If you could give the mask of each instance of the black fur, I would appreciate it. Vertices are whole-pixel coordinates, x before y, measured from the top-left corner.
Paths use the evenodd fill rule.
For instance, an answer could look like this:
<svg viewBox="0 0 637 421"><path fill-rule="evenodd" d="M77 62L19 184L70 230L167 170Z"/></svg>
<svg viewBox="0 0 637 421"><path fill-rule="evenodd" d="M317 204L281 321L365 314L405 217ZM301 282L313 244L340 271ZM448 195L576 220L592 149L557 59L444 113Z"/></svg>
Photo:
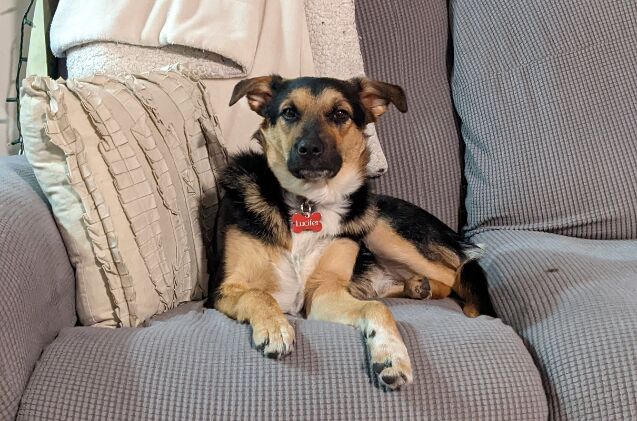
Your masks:
<svg viewBox="0 0 637 421"><path fill-rule="evenodd" d="M245 183L249 183L258 188L261 198L276 210L289 227L289 209L285 202L281 185L269 167L266 158L262 153L249 151L238 154L232 160L222 175L221 182L225 192L223 202L227 202L228 212L221 226L236 225L243 231L269 244L276 244L277 239L261 217L247 208L245 193Z"/></svg>
<svg viewBox="0 0 637 421"><path fill-rule="evenodd" d="M477 261L473 260L465 264L462 269L461 276L460 286L463 290L463 294L466 300L475 303L480 314L489 315L495 317L497 316L488 292L488 283L484 271Z"/></svg>
<svg viewBox="0 0 637 421"><path fill-rule="evenodd" d="M376 196L379 215L383 217L389 222L393 229L403 237L411 241L424 256L432 260L436 260L438 256L432 250L431 246L438 245L450 249L457 254L462 254L462 240L460 236L432 214L406 201L397 198L381 195Z"/></svg>

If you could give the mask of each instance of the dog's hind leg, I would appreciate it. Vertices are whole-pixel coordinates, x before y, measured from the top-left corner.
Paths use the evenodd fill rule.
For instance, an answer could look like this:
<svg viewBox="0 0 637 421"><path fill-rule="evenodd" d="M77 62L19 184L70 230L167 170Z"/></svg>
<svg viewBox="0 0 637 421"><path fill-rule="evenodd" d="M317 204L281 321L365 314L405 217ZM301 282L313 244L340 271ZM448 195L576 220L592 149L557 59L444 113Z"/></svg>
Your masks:
<svg viewBox="0 0 637 421"><path fill-rule="evenodd" d="M262 351L265 356L272 358L278 358L287 354L293 350L295 334L294 330L284 315L279 305L272 295L272 291L277 287L271 264L275 251L268 248L261 242L235 229L230 229L227 235L224 257L224 279L217 292L218 295L214 305L216 309L230 317L241 322L249 322L252 328L252 338L256 348Z"/></svg>
<svg viewBox="0 0 637 421"><path fill-rule="evenodd" d="M390 221L380 218L376 226L365 238L365 244L378 260L386 267L400 269L394 271L409 272L405 279L407 291L415 289L415 282L420 279L423 283L420 296L424 298L422 291L428 287L430 291L429 297L436 299L444 298L450 295L453 290L463 302L463 311L467 316L475 317L481 314L495 315L488 293L486 277L476 262L470 259L464 249L471 250L469 245L464 243L447 233L441 233L445 238L446 243L440 242L430 238L427 242L417 246L412 239L407 238L391 226ZM422 229L444 229L452 231L445 227L423 226ZM417 298L416 294L405 294L410 297Z"/></svg>
<svg viewBox="0 0 637 421"><path fill-rule="evenodd" d="M329 246L319 261L317 267L308 280L306 286L306 312L309 319L330 321L350 325L359 329L365 338L370 357L371 367L378 376L380 383L393 390L412 381L412 369L408 353L392 315L388 308L378 301L365 301L354 298L348 290L359 246L354 241L347 239L337 239Z"/></svg>
<svg viewBox="0 0 637 421"><path fill-rule="evenodd" d="M436 261L426 258L414 244L399 234L384 219L379 219L377 226L365 237L365 244L378 259L388 266L397 266L408 269L412 274L420 279L429 280L431 284L436 283L443 285L432 287L432 298L442 298L448 296L456 281L457 269L460 265L457 257L453 256L448 260L455 260L454 262ZM442 286L448 287L448 289L443 288Z"/></svg>

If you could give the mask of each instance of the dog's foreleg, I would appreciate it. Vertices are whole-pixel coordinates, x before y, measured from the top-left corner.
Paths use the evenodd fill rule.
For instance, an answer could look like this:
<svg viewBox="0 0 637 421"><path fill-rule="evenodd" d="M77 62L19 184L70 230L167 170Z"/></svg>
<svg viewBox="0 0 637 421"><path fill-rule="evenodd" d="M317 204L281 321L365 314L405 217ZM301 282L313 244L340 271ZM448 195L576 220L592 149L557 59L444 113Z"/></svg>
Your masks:
<svg viewBox="0 0 637 421"><path fill-rule="evenodd" d="M319 261L317 267L308 280L306 286L306 311L309 319L322 320L351 325L359 329L365 337L370 357L370 364L373 370L378 376L380 382L390 389L396 389L412 381L412 369L408 353L391 313L382 303L375 301L364 301L354 298L347 289L351 278L359 246L349 239L338 239L331 244Z"/></svg>
<svg viewBox="0 0 637 421"><path fill-rule="evenodd" d="M236 230L230 230L227 235L224 257L225 277L218 291L218 297L215 303L215 308L228 316L241 322L249 322L252 328L252 338L255 345L266 356L272 358L278 358L291 352L293 348L295 335L294 330L284 315L279 305L271 294L276 284L270 263L274 251L267 248L263 243Z"/></svg>

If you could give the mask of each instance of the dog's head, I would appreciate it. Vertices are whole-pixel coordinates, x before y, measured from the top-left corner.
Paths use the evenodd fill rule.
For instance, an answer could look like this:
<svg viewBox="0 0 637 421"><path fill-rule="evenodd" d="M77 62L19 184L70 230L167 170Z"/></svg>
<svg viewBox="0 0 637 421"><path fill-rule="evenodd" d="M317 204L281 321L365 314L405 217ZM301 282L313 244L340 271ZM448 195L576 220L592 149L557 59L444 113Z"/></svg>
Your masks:
<svg viewBox="0 0 637 421"><path fill-rule="evenodd" d="M386 111L391 102L402 112L407 112L406 96L400 86L362 78L347 80L306 77L286 80L277 75L242 80L235 87L230 102L230 106L246 95L251 109L264 118L260 128L255 135L265 152L269 165L284 188L300 195L307 195L308 189L346 183L346 179L359 181L355 187L359 186L366 174L366 166L369 160L366 139L363 130L368 123L373 122Z"/></svg>

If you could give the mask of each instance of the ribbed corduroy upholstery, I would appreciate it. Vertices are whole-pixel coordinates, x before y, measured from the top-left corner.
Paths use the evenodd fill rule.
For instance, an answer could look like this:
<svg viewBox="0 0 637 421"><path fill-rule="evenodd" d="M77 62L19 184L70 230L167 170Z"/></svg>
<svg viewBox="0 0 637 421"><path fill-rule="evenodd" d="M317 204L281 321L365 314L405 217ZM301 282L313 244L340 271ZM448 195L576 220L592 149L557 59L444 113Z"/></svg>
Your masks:
<svg viewBox="0 0 637 421"><path fill-rule="evenodd" d="M389 162L388 173L377 179L373 186L380 192L405 199L420 206L434 214L453 229L457 229L460 200L461 159L459 152L459 143L449 91L447 64L448 30L447 0L437 0L422 2L407 0L357 0L356 5L356 16L362 51L368 76L374 78L401 85L407 93L409 111L404 115L393 109L380 118L377 128L385 154Z"/></svg>
<svg viewBox="0 0 637 421"><path fill-rule="evenodd" d="M611 241L585 240L545 233L525 231L494 231L476 235L473 240L485 244L487 252L481 262L488 274L494 305L500 317L523 337L542 373L546 392L549 398L550 420L636 420L637 414L637 240Z"/></svg>
<svg viewBox="0 0 637 421"><path fill-rule="evenodd" d="M282 361L266 359L250 345L250 328L233 321L213 310L195 311L151 323L151 327L110 329L87 327L65 329L41 357L21 402L18 420L209 420L454 420L544 420L548 412L539 374L518 336L499 320L484 316L469 320L451 301L423 302L397 299L389 301L412 359L415 382L397 392L383 391L371 380L362 337L354 328L345 325L292 318L297 337L296 350Z"/></svg>
<svg viewBox="0 0 637 421"><path fill-rule="evenodd" d="M34 366L44 347L51 342L62 328L75 325L74 300L74 275L56 225L28 162L22 157L3 157L0 161L0 420L10 420L14 418L24 389Z"/></svg>
<svg viewBox="0 0 637 421"><path fill-rule="evenodd" d="M466 146L468 232L474 233L493 228L513 227L517 229L539 230L592 239L637 239L637 3L630 0L563 1L451 0L451 7L454 57L453 96L462 124L462 133Z"/></svg>

